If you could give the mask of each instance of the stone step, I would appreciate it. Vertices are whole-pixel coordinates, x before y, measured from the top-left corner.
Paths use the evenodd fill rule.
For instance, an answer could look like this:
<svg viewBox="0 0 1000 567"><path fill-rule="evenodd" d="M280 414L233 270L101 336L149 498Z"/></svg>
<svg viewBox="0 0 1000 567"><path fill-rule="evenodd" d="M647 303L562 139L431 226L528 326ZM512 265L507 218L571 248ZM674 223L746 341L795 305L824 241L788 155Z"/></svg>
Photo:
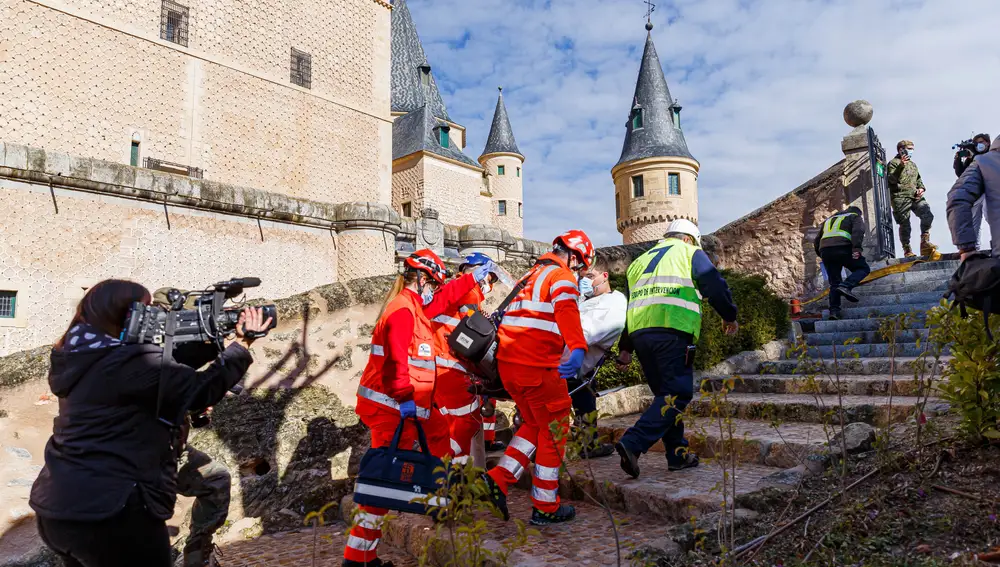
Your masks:
<svg viewBox="0 0 1000 567"><path fill-rule="evenodd" d="M860 301L857 303L848 302L845 298L842 302L843 306L850 307L865 307L903 304L907 305L912 304L937 304L942 297L942 293L935 291L929 291L927 292L916 292L904 293L871 295L867 294L859 294Z"/></svg>
<svg viewBox="0 0 1000 567"><path fill-rule="evenodd" d="M854 293L859 296L906 293L931 292L936 292L942 295L947 290L948 284L948 280L937 281L931 280L919 282L907 283L884 283L884 278L870 283L863 284L855 289Z"/></svg>
<svg viewBox="0 0 1000 567"><path fill-rule="evenodd" d="M953 273L958 268L961 263L957 258L952 260L944 260L933 262L922 262L910 268L909 272L931 272L940 271Z"/></svg>
<svg viewBox="0 0 1000 567"><path fill-rule="evenodd" d="M222 559L224 565L263 567L310 567L314 565L338 565L342 563L346 538L346 526L340 521L314 529L306 528L289 532L282 532L264 535L252 540L219 545L224 555ZM397 567L417 567L419 563L418 557L382 541L379 546L379 558L390 561ZM314 550L317 561L313 562Z"/></svg>
<svg viewBox="0 0 1000 567"><path fill-rule="evenodd" d="M569 502L576 508L576 518L570 522L537 528L539 535L530 536L524 545L517 546L510 556L506 565L524 567L563 566L601 566L618 564L614 531L609 517L604 509L587 502ZM456 554L447 543L448 531L446 524L435 525L430 518L408 514L399 514L385 523L381 542L401 549L418 558L427 547L429 564L439 566L472 564L463 558L455 562ZM621 546L621 564L627 565L631 548L654 548L668 557L680 553L680 547L669 537L672 525L653 517L614 511L612 515L618 524L618 535ZM528 492L513 488L507 498L511 519L508 523L484 513L479 517L488 523L488 531L481 541L480 547L492 551L500 551L504 544L514 541L518 531L515 520L522 520L526 525L530 519L532 507ZM349 494L342 502L341 509L346 521L350 521L355 506ZM575 484L566 479L566 488L561 487L560 492L571 492ZM501 563L486 561L483 565L494 566ZM617 478L623 474L619 468L617 476L604 478ZM614 467L619 467L615 458Z"/></svg>
<svg viewBox="0 0 1000 567"><path fill-rule="evenodd" d="M900 304L890 303L859 307L850 307L851 303L844 301L842 304L842 319L861 319L887 317L901 314L925 312L939 304L937 302L929 303ZM822 315L824 319L829 319L829 310L824 308Z"/></svg>
<svg viewBox="0 0 1000 567"><path fill-rule="evenodd" d="M881 426L902 421L912 414L916 405L922 402L922 398L904 396L892 397L891 410L889 397L882 396L850 396L794 394L731 393L726 399L729 415L742 419L789 422L800 422L840 424L839 412L843 410L845 423L862 422L877 426ZM713 410L711 403L704 399L696 399L688 406L687 413L702 417L710 415ZM940 401L932 398L935 404Z"/></svg>
<svg viewBox="0 0 1000 567"><path fill-rule="evenodd" d="M908 396L919 395L922 383L914 379L913 374L881 375L845 375L838 377L822 375L818 376L790 375L751 375L741 376L733 382L732 391L739 393L804 394L818 393L823 395L840 393L846 395L870 396L875 395L887 395L891 388L893 395ZM702 383L702 389L719 391L730 377L704 377ZM922 384L926 386L926 378Z"/></svg>
<svg viewBox="0 0 1000 567"><path fill-rule="evenodd" d="M928 270L912 270L908 272L893 274L882 277L875 281L881 284L905 284L925 282L947 282L953 274L954 270L938 270L934 271Z"/></svg>
<svg viewBox="0 0 1000 567"><path fill-rule="evenodd" d="M898 357L894 359L885 357L867 357L865 358L850 358L840 359L835 362L829 359L800 361L792 360L769 361L761 363L758 373L778 375L787 374L808 375L841 373L841 375L873 375L894 373L899 376L913 376L915 371L921 370L928 375L933 371L936 376L940 376L945 365L951 357L943 357L937 362L932 358L922 359L914 357Z"/></svg>
<svg viewBox="0 0 1000 567"><path fill-rule="evenodd" d="M883 324L884 319L872 318L867 319L847 319L834 321L830 320L816 321L813 328L816 333L860 332L869 331L877 331L881 329ZM925 328L925 314L916 314L918 315L910 319L907 323L911 329L921 329Z"/></svg>
<svg viewBox="0 0 1000 567"><path fill-rule="evenodd" d="M824 359L843 358L870 357L917 357L932 350L932 345L925 342L901 342L896 344L880 343L842 345L825 345L808 347L805 354L808 358L815 359L820 358ZM800 356L799 351L790 350L785 354L794 359ZM942 349L942 354L947 355L951 350L946 346Z"/></svg>
<svg viewBox="0 0 1000 567"><path fill-rule="evenodd" d="M769 422L732 419L732 436L727 424L724 433L720 433L718 419L689 417L685 419L686 435L690 448L703 458L710 459L716 457L730 440L735 444L735 452L740 463L762 465L789 469L804 463L807 457L824 451L828 432L831 437L839 430L839 426L824 428L823 424L805 423L789 423L781 425L780 430L776 430ZM627 429L636 423L640 414L599 420L598 427L601 437L610 442L618 442ZM644 460L665 458L663 443L656 443ZM619 459L613 455L612 460L617 463Z"/></svg>
<svg viewBox="0 0 1000 567"><path fill-rule="evenodd" d="M807 345L811 346L830 345L837 345L841 347L855 339L859 340L859 344L887 343L888 339L879 329L869 331L847 331L820 333L808 333L803 335ZM911 329L895 332L895 339L897 343L910 342L916 342L919 338L920 342L926 342L929 333L928 329L923 328L919 329Z"/></svg>

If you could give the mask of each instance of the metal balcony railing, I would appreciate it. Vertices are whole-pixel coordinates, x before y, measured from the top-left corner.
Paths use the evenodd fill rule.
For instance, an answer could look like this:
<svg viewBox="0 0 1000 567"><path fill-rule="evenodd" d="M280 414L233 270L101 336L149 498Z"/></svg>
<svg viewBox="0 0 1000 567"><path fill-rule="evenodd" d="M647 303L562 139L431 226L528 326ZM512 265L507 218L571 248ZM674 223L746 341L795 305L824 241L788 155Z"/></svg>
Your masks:
<svg viewBox="0 0 1000 567"><path fill-rule="evenodd" d="M153 158L146 157L143 162L143 167L149 169L188 176L197 179L203 179L203 170L199 168Z"/></svg>

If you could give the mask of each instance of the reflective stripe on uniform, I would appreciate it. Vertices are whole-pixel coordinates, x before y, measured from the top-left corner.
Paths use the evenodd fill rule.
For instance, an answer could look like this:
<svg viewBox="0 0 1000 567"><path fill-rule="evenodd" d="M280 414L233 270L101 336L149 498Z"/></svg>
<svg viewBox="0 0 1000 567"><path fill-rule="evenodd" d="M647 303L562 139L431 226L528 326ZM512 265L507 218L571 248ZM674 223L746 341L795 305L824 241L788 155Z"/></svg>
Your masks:
<svg viewBox="0 0 1000 567"><path fill-rule="evenodd" d="M512 474L516 479L520 478L524 471L524 467L515 459L506 455L504 455L497 464L497 466L506 470Z"/></svg>
<svg viewBox="0 0 1000 567"><path fill-rule="evenodd" d="M359 511L355 519L357 525L364 528L373 530L380 529L382 521L384 517L383 515L378 515L359 510Z"/></svg>
<svg viewBox="0 0 1000 567"><path fill-rule="evenodd" d="M408 357L408 364L412 366L426 370L435 370L435 360L427 360L410 357Z"/></svg>
<svg viewBox="0 0 1000 567"><path fill-rule="evenodd" d="M464 373L468 373L465 367L458 362L453 360L438 356L435 361L438 367L444 367L453 369Z"/></svg>
<svg viewBox="0 0 1000 567"><path fill-rule="evenodd" d="M449 499L436 496L430 496L423 494L414 493L404 490L393 489L389 488L358 483L355 487L355 493L385 498L399 501L416 502L426 503L429 506L442 507L448 505Z"/></svg>
<svg viewBox="0 0 1000 567"><path fill-rule="evenodd" d="M559 481L559 468L548 467L536 464L534 466L534 477L541 480L550 481Z"/></svg>
<svg viewBox="0 0 1000 567"><path fill-rule="evenodd" d="M460 323L459 319L445 315L440 315L431 319L434 322L443 324L451 326L456 326Z"/></svg>
<svg viewBox="0 0 1000 567"><path fill-rule="evenodd" d="M450 415L458 417L468 415L476 410L480 408L480 402L478 398L469 404L458 408L445 408L443 407L439 408L442 414L446 415Z"/></svg>
<svg viewBox="0 0 1000 567"><path fill-rule="evenodd" d="M492 431L496 429L496 423L494 422L484 422L483 425L483 429L486 431Z"/></svg>
<svg viewBox="0 0 1000 567"><path fill-rule="evenodd" d="M541 302L541 293L545 279L558 267L554 265L550 265L543 269L532 284L533 288L532 300L536 302Z"/></svg>
<svg viewBox="0 0 1000 567"><path fill-rule="evenodd" d="M353 549L364 552L374 550L379 545L380 537L373 540L367 540L350 534L347 541L347 546Z"/></svg>
<svg viewBox="0 0 1000 567"><path fill-rule="evenodd" d="M568 300L576 300L579 298L579 294L567 293L562 293L553 298L550 302L554 305L556 302Z"/></svg>
<svg viewBox="0 0 1000 567"><path fill-rule="evenodd" d="M531 328L550 332L555 334L561 336L561 333L556 322L543 320L529 317L519 317L505 316L502 320L502 325L517 327Z"/></svg>
<svg viewBox="0 0 1000 567"><path fill-rule="evenodd" d="M531 496L533 500L549 503L555 503L558 499L558 489L543 489L533 485Z"/></svg>
<svg viewBox="0 0 1000 567"><path fill-rule="evenodd" d="M399 410L399 403L389 395L379 392L364 386L359 386L357 394L360 397L381 405L397 410ZM417 406L416 410L418 418L429 419L431 410Z"/></svg>
<svg viewBox="0 0 1000 567"><path fill-rule="evenodd" d="M578 285L572 281L566 280L561 280L554 283L550 286L550 294L556 290L563 287L570 287L578 291Z"/></svg>
<svg viewBox="0 0 1000 567"><path fill-rule="evenodd" d="M509 447L518 451L530 460L534 455L536 451L536 446L523 438L516 436L510 441Z"/></svg>
<svg viewBox="0 0 1000 567"><path fill-rule="evenodd" d="M452 463L463 465L467 463L469 460L469 455L463 455L461 456L457 456L452 458Z"/></svg>
<svg viewBox="0 0 1000 567"><path fill-rule="evenodd" d="M638 308L650 305L670 305L684 308L697 313L701 313L700 304L674 297L657 297L653 296L633 301L628 303L628 309Z"/></svg>
<svg viewBox="0 0 1000 567"><path fill-rule="evenodd" d="M513 312L521 309L545 313L554 313L554 308L552 304L548 302L538 302L530 300L525 300L521 301L516 301L511 303L505 312Z"/></svg>
<svg viewBox="0 0 1000 567"><path fill-rule="evenodd" d="M371 347L371 354L377 356L384 356L384 347L381 345L377 345L373 344Z"/></svg>
<svg viewBox="0 0 1000 567"><path fill-rule="evenodd" d="M640 276L635 283L636 287L647 285L659 284L664 285L679 285L687 287L695 287L695 284L691 278L687 278L675 276L659 276L652 274Z"/></svg>
<svg viewBox="0 0 1000 567"><path fill-rule="evenodd" d="M461 454L462 452L462 448L459 444L455 439L449 439L450 443L450 447L453 452L457 454Z"/></svg>
<svg viewBox="0 0 1000 567"><path fill-rule="evenodd" d="M840 237L850 240L853 238L850 233L841 229L842 222L848 217L854 215L854 213L846 213L848 214L836 215L831 217L825 221L821 239Z"/></svg>

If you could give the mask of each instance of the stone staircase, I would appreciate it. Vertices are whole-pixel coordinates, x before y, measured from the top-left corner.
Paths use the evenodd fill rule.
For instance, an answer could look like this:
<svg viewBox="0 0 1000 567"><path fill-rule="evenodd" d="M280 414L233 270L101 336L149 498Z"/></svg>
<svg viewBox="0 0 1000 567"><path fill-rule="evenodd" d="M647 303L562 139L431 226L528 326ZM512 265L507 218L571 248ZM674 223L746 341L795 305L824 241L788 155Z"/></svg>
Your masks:
<svg viewBox="0 0 1000 567"><path fill-rule="evenodd" d="M617 565L615 536L607 512L594 502L606 500L618 525L623 565L634 549L652 550L668 556L680 553L684 529L693 517L717 514L724 498L720 488L724 477L721 464L715 459L724 438L733 444L736 462L735 494L728 494L728 502L740 508L739 517L748 518L776 501L761 497L767 488L787 488L824 467L828 441L838 432L841 413L845 423L862 422L879 428L908 419L921 402L914 372L940 374L939 362L917 358L928 334L921 317L916 317L909 328L897 336L895 354L879 331L883 318L912 311L924 311L937 304L958 262L947 260L915 265L907 272L888 276L855 290L862 301L844 309L844 320L831 321L818 317L798 319L797 326L808 349L801 360L787 353L783 359L759 363L755 372L737 377L723 404L733 433L720 434L719 402L706 393L688 406L687 430L692 449L704 457L700 467L679 472L668 472L661 444L640 459L641 477L633 481L620 470L618 456L570 463L559 484L562 498L577 507L577 519L567 524L545 527L510 555L509 565ZM435 533L435 525L427 518L402 514L387 525L381 542L386 555L398 565L412 565ZM633 387L599 399L601 412L613 415L600 421L600 433L613 441L621 437L653 397L645 387ZM515 523L486 518L489 529L482 546L497 550L516 536ZM512 519L530 519L529 474L508 497ZM734 376L704 376L700 378L704 391L717 391ZM930 415L947 410L947 405L931 397L922 411ZM443 564L449 559L446 549L432 555L432 564ZM341 512L348 519L354 506L349 495L342 503ZM342 546L343 537L333 534L330 541Z"/></svg>

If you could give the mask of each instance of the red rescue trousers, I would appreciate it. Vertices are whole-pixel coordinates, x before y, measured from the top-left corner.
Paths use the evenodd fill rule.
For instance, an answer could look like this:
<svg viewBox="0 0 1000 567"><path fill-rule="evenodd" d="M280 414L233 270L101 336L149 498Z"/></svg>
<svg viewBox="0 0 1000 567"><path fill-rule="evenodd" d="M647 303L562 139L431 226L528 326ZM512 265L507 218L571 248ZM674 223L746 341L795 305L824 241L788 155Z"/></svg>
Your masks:
<svg viewBox="0 0 1000 567"><path fill-rule="evenodd" d="M495 412L495 401L491 400L482 404L483 405L491 404L494 409L494 413L489 417L483 417L483 421L484 441L487 443L492 443L496 441L496 426L497 420Z"/></svg>
<svg viewBox="0 0 1000 567"><path fill-rule="evenodd" d="M442 368L439 362L434 394L434 403L446 417L448 421L450 454L456 463L463 464L467 462L471 454L471 446L473 438L482 428L482 418L480 412L480 401L478 396L467 391L471 383L466 373L454 369Z"/></svg>
<svg viewBox="0 0 1000 567"><path fill-rule="evenodd" d="M363 563L374 561L377 557L377 549L382 533L382 523L388 510L384 508L360 505L357 510L354 524L350 531L344 553L345 560ZM386 447L390 444L401 419L399 413L387 410L368 415L359 416L370 430L372 448ZM429 448L437 457L446 454L448 450L448 431L446 417L436 409L432 409L430 419L421 420L421 425L428 439ZM418 439L416 428L409 420L404 427L398 446L408 449L414 446Z"/></svg>
<svg viewBox="0 0 1000 567"><path fill-rule="evenodd" d="M518 430L497 466L488 473L506 495L510 485L515 484L534 458L534 463L531 499L535 508L542 512L553 513L559 508L560 502L558 494L559 474L568 433L571 404L566 381L560 378L555 368L543 368L520 365L499 360L498 368L508 391L521 412L523 424ZM555 422L562 431L558 443L549 426Z"/></svg>

